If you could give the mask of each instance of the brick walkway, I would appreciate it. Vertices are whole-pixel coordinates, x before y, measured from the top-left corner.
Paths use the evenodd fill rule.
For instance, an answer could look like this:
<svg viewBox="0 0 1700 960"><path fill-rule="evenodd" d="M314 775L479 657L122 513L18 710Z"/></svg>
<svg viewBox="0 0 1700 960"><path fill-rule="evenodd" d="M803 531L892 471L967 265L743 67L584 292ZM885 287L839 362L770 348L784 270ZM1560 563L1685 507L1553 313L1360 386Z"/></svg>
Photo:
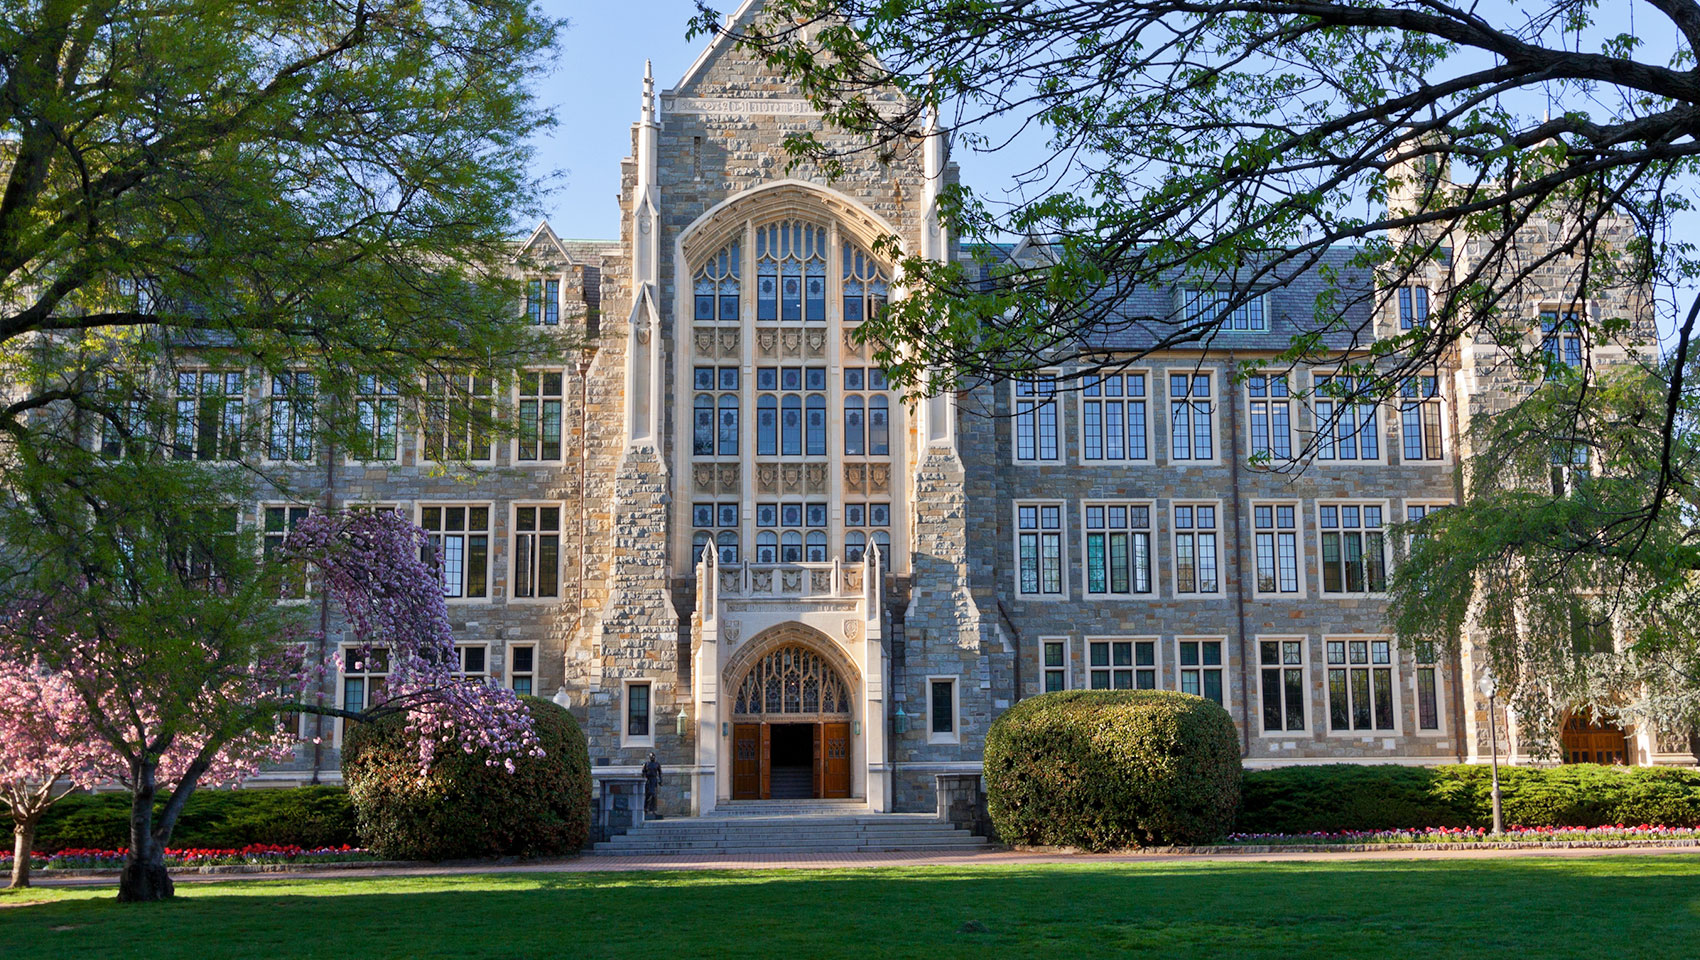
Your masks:
<svg viewBox="0 0 1700 960"><path fill-rule="evenodd" d="M1390 846L1384 851L1217 853L1136 853L1093 855L995 850L961 854L869 852L816 855L633 857L585 857L512 864L461 864L303 870L261 873L172 874L177 883L450 876L480 874L577 873L633 871L708 870L829 869L931 866L954 867L1177 862L1290 862L1358 860L1389 861L1473 860L1529 857L1652 856L1700 856L1700 847L1591 847L1454 850L1415 849ZM37 870L32 881L39 886L98 886L115 884L116 876L56 878Z"/></svg>

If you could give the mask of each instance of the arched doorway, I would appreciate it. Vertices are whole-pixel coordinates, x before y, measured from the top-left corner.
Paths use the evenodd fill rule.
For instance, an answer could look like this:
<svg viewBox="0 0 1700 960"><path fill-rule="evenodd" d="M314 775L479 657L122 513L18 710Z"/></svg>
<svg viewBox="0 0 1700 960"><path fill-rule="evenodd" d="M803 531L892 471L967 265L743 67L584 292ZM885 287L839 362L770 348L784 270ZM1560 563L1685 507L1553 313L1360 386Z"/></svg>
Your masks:
<svg viewBox="0 0 1700 960"><path fill-rule="evenodd" d="M1620 727L1588 713L1578 712L1570 715L1564 722L1561 734L1563 763L1591 763L1621 765L1632 765L1635 758L1626 732Z"/></svg>
<svg viewBox="0 0 1700 960"><path fill-rule="evenodd" d="M733 746L732 799L779 799L848 798L851 794L851 765L852 689L830 659L802 643L788 642L773 647L753 662L738 681L732 702Z"/></svg>

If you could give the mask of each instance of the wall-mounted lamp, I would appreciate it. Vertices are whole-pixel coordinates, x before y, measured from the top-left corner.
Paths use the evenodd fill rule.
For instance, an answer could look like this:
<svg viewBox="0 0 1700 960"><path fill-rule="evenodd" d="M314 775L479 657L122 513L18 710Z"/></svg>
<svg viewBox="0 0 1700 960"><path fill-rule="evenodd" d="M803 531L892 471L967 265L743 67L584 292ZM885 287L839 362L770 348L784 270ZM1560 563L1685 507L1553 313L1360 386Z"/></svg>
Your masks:
<svg viewBox="0 0 1700 960"><path fill-rule="evenodd" d="M723 720L721 733L723 737L728 737L730 733L730 723Z"/></svg>
<svg viewBox="0 0 1700 960"><path fill-rule="evenodd" d="M675 730L676 736L682 739L686 736L688 728L688 720L686 708L681 707L676 714Z"/></svg>
<svg viewBox="0 0 1700 960"><path fill-rule="evenodd" d="M853 722L853 735L859 737L862 732L860 720Z"/></svg>
<svg viewBox="0 0 1700 960"><path fill-rule="evenodd" d="M895 716L895 730L898 735L906 734L908 727L908 717L901 705L897 709Z"/></svg>

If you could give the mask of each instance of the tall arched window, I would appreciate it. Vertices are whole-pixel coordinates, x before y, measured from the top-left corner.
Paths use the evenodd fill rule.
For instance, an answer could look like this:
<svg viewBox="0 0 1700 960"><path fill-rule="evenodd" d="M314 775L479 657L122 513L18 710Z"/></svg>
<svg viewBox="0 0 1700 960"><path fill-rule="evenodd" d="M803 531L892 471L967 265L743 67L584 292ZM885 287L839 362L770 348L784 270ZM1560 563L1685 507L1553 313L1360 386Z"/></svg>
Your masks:
<svg viewBox="0 0 1700 960"><path fill-rule="evenodd" d="M718 561L722 564L735 564L739 563L738 552L738 535L735 531L720 531L715 538L718 550Z"/></svg>
<svg viewBox="0 0 1700 960"><path fill-rule="evenodd" d="M704 551L712 538L711 532L704 530L698 530L693 536L692 564L700 562Z"/></svg>
<svg viewBox="0 0 1700 960"><path fill-rule="evenodd" d="M859 530L850 530L845 533L845 543L844 558L846 562L854 563L862 561L866 546L866 534Z"/></svg>
<svg viewBox="0 0 1700 960"><path fill-rule="evenodd" d="M826 456L826 435L827 431L826 398L819 394L810 394L806 400L806 451L808 456Z"/></svg>
<svg viewBox="0 0 1700 960"><path fill-rule="evenodd" d="M865 451L864 408L863 398L855 395L845 397L845 408L843 421L845 438L845 454L849 456L863 456Z"/></svg>
<svg viewBox="0 0 1700 960"><path fill-rule="evenodd" d="M777 562L778 552L778 538L776 533L772 531L760 531L756 537L756 547L755 562L767 564Z"/></svg>
<svg viewBox="0 0 1700 960"><path fill-rule="evenodd" d="M868 446L869 454L873 456L889 456L889 413L887 396L875 395L869 399L868 426L869 439Z"/></svg>
<svg viewBox="0 0 1700 960"><path fill-rule="evenodd" d="M694 319L698 322L736 322L740 320L739 306L741 257L740 242L734 241L703 263L696 276L694 285L695 295Z"/></svg>
<svg viewBox="0 0 1700 960"><path fill-rule="evenodd" d="M816 530L808 533L806 539L806 557L808 562L815 563L827 562L827 536L825 532Z"/></svg>
<svg viewBox="0 0 1700 960"><path fill-rule="evenodd" d="M783 397L781 412L782 454L789 456L801 455L803 442L802 433L803 419L801 398L795 394L788 394Z"/></svg>
<svg viewBox="0 0 1700 960"><path fill-rule="evenodd" d="M872 256L846 242L842 244L843 322L850 324L859 324L883 311L888 297L888 284L885 272Z"/></svg>
<svg viewBox="0 0 1700 960"><path fill-rule="evenodd" d="M770 394L764 394L757 398L757 456L773 456L778 454L778 406L776 398Z"/></svg>
<svg viewBox="0 0 1700 960"><path fill-rule="evenodd" d="M825 228L799 221L784 221L762 226L756 229L757 281L757 321L825 322L827 232Z"/></svg>
<svg viewBox="0 0 1700 960"><path fill-rule="evenodd" d="M718 455L723 456L736 456L738 452L738 398L736 394L721 394L719 402L719 422Z"/></svg>
<svg viewBox="0 0 1700 960"><path fill-rule="evenodd" d="M715 449L715 408L714 397L710 394L699 394L695 396L693 420L693 454L700 456L713 456Z"/></svg>
<svg viewBox="0 0 1700 960"><path fill-rule="evenodd" d="M781 540L780 560L784 563L799 563L803 561L803 544L801 532L790 530L783 533Z"/></svg>

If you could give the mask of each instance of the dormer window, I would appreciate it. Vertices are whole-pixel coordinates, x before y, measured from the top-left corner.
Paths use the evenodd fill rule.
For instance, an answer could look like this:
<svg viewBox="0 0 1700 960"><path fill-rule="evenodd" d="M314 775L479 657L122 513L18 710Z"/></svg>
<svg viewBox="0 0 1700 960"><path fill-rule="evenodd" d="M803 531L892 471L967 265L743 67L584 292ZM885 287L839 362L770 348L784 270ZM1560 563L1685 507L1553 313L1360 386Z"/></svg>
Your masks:
<svg viewBox="0 0 1700 960"><path fill-rule="evenodd" d="M1188 326L1203 325L1218 321L1223 332L1264 332L1268 330L1267 313L1265 307L1265 295L1261 293L1248 294L1241 302L1229 309L1234 297L1232 291L1219 289L1182 289L1181 294L1181 310L1184 323Z"/></svg>
<svg viewBox="0 0 1700 960"><path fill-rule="evenodd" d="M527 297L527 315L532 325L559 325L560 289L560 281L556 279L533 279L528 282Z"/></svg>
<svg viewBox="0 0 1700 960"><path fill-rule="evenodd" d="M1426 326L1429 312L1429 290L1422 286L1408 286L1399 288L1398 295L1400 330L1409 330Z"/></svg>

